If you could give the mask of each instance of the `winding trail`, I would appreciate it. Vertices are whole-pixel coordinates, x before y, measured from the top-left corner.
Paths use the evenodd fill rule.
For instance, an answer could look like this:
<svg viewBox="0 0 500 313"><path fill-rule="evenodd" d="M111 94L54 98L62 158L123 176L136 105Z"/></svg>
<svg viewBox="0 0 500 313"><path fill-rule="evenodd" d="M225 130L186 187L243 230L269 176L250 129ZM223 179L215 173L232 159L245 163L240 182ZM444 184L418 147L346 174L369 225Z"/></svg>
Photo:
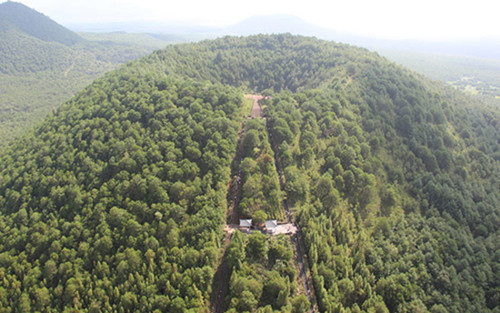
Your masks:
<svg viewBox="0 0 500 313"><path fill-rule="evenodd" d="M74 69L75 64L76 60L80 57L79 56L75 56L72 60L72 62L70 66L64 71L63 76L66 77L67 77L70 71Z"/></svg>

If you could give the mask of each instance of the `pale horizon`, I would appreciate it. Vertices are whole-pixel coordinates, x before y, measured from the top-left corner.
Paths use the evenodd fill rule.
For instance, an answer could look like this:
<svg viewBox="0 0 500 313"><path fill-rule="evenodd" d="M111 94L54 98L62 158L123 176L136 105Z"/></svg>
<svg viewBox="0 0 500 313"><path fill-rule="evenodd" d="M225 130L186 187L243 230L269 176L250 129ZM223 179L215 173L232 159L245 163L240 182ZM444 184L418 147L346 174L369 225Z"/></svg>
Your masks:
<svg viewBox="0 0 500 313"><path fill-rule="evenodd" d="M385 39L438 41L443 40L461 40L465 41L500 40L500 29L498 21L498 12L500 12L500 3L492 0L481 0L470 2L423 0L417 3L410 3L394 0L371 1L367 0L339 1L328 2L316 0L306 1L271 1L257 0L243 3L227 0L203 1L199 0L171 1L166 2L155 0L85 0L21 0L20 2L48 16L57 22L64 25L124 22L149 22L178 24L196 26L221 27L234 24L254 16L274 14L296 16L309 23L332 30L362 36Z"/></svg>

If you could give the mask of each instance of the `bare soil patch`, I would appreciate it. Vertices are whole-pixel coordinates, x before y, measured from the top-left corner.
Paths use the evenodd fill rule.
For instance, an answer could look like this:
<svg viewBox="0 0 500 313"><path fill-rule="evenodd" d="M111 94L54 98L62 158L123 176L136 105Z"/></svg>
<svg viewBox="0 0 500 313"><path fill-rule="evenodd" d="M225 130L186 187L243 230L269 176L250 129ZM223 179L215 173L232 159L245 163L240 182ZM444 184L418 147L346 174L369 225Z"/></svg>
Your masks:
<svg viewBox="0 0 500 313"><path fill-rule="evenodd" d="M254 100L251 112L251 118L260 118L261 116L261 107L259 103L260 100L264 99L264 96L260 95L251 95L249 94L244 96L247 99L252 99Z"/></svg>

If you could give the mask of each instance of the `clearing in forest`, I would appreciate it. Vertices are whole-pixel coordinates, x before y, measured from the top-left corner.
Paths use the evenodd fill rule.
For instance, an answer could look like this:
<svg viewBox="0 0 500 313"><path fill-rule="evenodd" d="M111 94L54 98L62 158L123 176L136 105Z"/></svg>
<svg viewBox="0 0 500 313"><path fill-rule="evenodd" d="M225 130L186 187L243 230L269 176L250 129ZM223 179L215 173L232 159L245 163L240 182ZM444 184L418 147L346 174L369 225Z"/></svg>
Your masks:
<svg viewBox="0 0 500 313"><path fill-rule="evenodd" d="M232 309L251 311L258 307L269 306L277 310L287 303L306 309L313 300L306 274L306 269L299 244L300 240L286 201L282 194L283 182L279 174L279 165L275 157L275 150L267 128L266 120L261 119L262 110L259 101L265 98L259 95L245 95L245 99L253 99L252 112L243 123L238 137L237 150L231 166L232 177L228 190L227 223L224 228L226 236L223 246L224 252L214 277L212 299L212 310L217 313ZM274 219L282 222L275 228L273 236L267 236L262 233L265 219ZM240 218L253 220L253 229L242 232L238 231L238 222ZM248 283L256 288L245 287ZM281 296L276 292L281 290ZM240 294L242 290L247 292Z"/></svg>
<svg viewBox="0 0 500 313"><path fill-rule="evenodd" d="M261 116L261 107L259 103L260 100L264 99L264 96L258 95L254 95L248 94L244 96L247 99L253 99L253 104L250 117L253 118L260 118Z"/></svg>

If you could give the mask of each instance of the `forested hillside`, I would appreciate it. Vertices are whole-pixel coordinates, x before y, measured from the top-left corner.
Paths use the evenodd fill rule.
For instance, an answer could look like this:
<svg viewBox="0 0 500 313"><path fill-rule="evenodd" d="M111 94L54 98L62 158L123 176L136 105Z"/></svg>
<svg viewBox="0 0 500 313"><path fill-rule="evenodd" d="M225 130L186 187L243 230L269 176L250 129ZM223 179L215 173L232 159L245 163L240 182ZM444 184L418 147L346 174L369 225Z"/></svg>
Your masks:
<svg viewBox="0 0 500 313"><path fill-rule="evenodd" d="M99 43L87 41L41 14L21 4L9 1L0 5L0 150L11 140L40 122L45 116L101 75L128 61L140 57L153 49L136 46L123 45L108 43Z"/></svg>
<svg viewBox="0 0 500 313"><path fill-rule="evenodd" d="M8 1L0 4L0 21L2 21L0 28L1 29L10 25L29 35L42 41L57 42L66 45L72 45L84 40L81 37L42 14L25 6L23 4L11 1Z"/></svg>
<svg viewBox="0 0 500 313"><path fill-rule="evenodd" d="M500 139L499 111L482 105L461 94L396 65L364 49L298 36L276 35L238 38L230 37L198 43L171 46L125 66L99 80L50 116L35 132L16 142L0 159L0 275L5 283L0 288L0 305L2 311L131 311L208 312L214 269L220 258L231 159L238 155L246 175L243 184L251 184L238 209L241 214L255 215L255 208L264 202L270 216L281 210L274 197L283 196L275 184L263 180L266 175L276 182L276 174L265 168L274 154L283 172L285 196L300 227L319 311L324 312L500 312ZM288 298L296 272L287 268L292 254L289 240L236 233L230 243L232 265L238 264L231 279L230 312L306 312L303 298ZM242 156L236 153L237 132L242 119L242 95L247 90L269 95L264 111L270 136L261 135L265 130L260 121L246 122ZM272 140L277 149L272 151L268 140ZM277 267L283 276L273 275Z"/></svg>
<svg viewBox="0 0 500 313"><path fill-rule="evenodd" d="M444 55L403 51L382 50L381 54L403 66L410 68L431 78L442 81L470 95L480 98L486 103L496 106L500 105L500 75L498 75L500 68L500 60L496 59L485 59Z"/></svg>
<svg viewBox="0 0 500 313"><path fill-rule="evenodd" d="M0 272L5 286L0 288L2 311L19 310L62 311L66 309L87 309L91 311L162 311L181 312L185 307L201 312L211 281L224 214L226 185L229 178L229 164L234 152L236 136L235 118L240 116L238 109L241 99L235 89L204 83L192 83L151 76L145 77L121 73L100 80L61 108L40 127L33 136L20 141L14 151L2 159L1 232Z"/></svg>

